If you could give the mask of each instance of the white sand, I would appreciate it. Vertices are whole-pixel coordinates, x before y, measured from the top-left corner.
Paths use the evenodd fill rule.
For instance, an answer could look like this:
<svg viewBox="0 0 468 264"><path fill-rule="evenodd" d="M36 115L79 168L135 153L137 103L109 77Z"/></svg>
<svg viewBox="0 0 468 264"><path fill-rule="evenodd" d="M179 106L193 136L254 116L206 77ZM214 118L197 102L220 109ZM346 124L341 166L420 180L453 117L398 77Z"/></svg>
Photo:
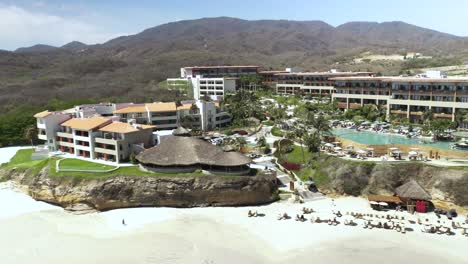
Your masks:
<svg viewBox="0 0 468 264"><path fill-rule="evenodd" d="M320 212L314 216L328 217L332 209L347 211L351 209L364 212L370 210L365 200L357 198L346 198L336 199L334 208L330 199L316 201L301 205L283 202L257 207L231 208L197 208L191 209L151 208L124 209L84 215L74 215L54 206L35 201L27 196L13 190L14 186L8 183L0 183L0 264L43 263L211 263L289 263L293 262L310 263L426 263L468 263L468 255L465 251L468 246L468 237L424 234L417 230L404 235L394 231L382 230L366 230L361 227L331 226L324 224L301 223L293 220L281 221L276 220L277 214L286 212L293 216L304 206L311 207ZM247 212L250 208L266 214L266 217L248 218ZM124 218L127 226L121 224Z"/></svg>

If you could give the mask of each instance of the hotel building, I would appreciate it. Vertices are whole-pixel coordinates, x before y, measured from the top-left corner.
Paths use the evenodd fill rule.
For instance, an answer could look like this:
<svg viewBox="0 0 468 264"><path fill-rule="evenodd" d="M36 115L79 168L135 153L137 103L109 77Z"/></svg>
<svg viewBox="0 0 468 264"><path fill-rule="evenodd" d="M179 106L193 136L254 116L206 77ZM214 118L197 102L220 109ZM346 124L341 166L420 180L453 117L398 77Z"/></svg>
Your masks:
<svg viewBox="0 0 468 264"><path fill-rule="evenodd" d="M231 122L231 116L226 112L215 102L197 101L185 101L178 108L174 102L166 103L133 104L129 103L121 104L110 104L82 105L67 110L54 112L44 111L33 115L37 120L38 138L44 141L48 151L60 151L91 159L100 159L118 162L127 161L132 153L137 153L145 148L153 146L156 142L156 137L152 137L154 130L174 129L184 124L184 120L190 120L190 128L205 131L224 126Z"/></svg>
<svg viewBox="0 0 468 264"><path fill-rule="evenodd" d="M199 76L191 79L192 83L194 98L196 100L202 99L206 96L208 96L213 100L219 100L223 98L226 94L230 93L234 93L236 90L237 82L237 78L206 78Z"/></svg>
<svg viewBox="0 0 468 264"><path fill-rule="evenodd" d="M421 120L424 112L431 110L435 118L444 118L454 121L458 110L468 109L468 78L428 78L406 77L372 77L368 78L356 77L341 77L331 79L335 82L335 87L336 91L333 95L333 100L338 101L338 107L344 109L356 108L368 104L372 104L381 105L387 109L387 118L391 115L402 116L407 118L413 122L417 122Z"/></svg>
<svg viewBox="0 0 468 264"><path fill-rule="evenodd" d="M277 78L276 91L279 94L284 94L295 95L293 94L310 95L320 97L324 96L331 97L331 95L334 91L334 81L329 79L334 77L357 76L370 76L374 73L368 72L338 72L333 70L329 72L301 72L281 73L275 74Z"/></svg>
<svg viewBox="0 0 468 264"><path fill-rule="evenodd" d="M180 78L194 78L197 76L202 76L206 78L211 78L234 77L239 77L243 75L254 75L258 73L259 66L255 66L249 65L251 66L203 66L185 67L181 68L181 73Z"/></svg>

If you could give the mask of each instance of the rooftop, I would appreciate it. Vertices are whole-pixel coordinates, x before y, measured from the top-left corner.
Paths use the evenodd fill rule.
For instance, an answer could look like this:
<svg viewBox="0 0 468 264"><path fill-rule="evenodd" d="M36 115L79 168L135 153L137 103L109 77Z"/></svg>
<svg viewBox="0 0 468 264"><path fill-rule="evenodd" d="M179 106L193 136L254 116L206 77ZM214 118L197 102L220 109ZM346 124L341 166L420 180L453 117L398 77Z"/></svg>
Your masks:
<svg viewBox="0 0 468 264"><path fill-rule="evenodd" d="M455 77L443 78L428 78L408 77L392 77L384 81L393 82L421 82L442 83L468 83L468 77L461 77L453 78Z"/></svg>
<svg viewBox="0 0 468 264"><path fill-rule="evenodd" d="M172 135L161 138L161 142L160 144L137 155L137 160L144 164L150 164L160 166L189 166L198 164L202 164L216 166L242 166L250 163L252 160L237 152L225 152L219 147L197 138L186 136L176 136L180 133L186 135L179 131Z"/></svg>
<svg viewBox="0 0 468 264"><path fill-rule="evenodd" d="M34 117L37 118L43 118L48 116L52 114L52 112L50 112L47 110L45 111L43 111L35 114Z"/></svg>
<svg viewBox="0 0 468 264"><path fill-rule="evenodd" d="M343 76L355 76L366 75L370 75L375 74L372 72L296 72L292 73L280 73L275 75L286 76L338 76L336 77Z"/></svg>
<svg viewBox="0 0 468 264"><path fill-rule="evenodd" d="M135 132L148 129L152 129L156 127L155 126L147 125L138 125L134 126L128 123L120 122L114 122L110 124L103 127L99 129L99 131L126 134Z"/></svg>
<svg viewBox="0 0 468 264"><path fill-rule="evenodd" d="M116 114L120 114L133 113L147 112L145 105L137 105L133 106L130 106L122 108L113 112Z"/></svg>
<svg viewBox="0 0 468 264"><path fill-rule="evenodd" d="M165 103L161 102L156 102L154 103L146 104L146 108L147 108L149 112L164 112L175 111L177 110L175 102L169 102Z"/></svg>
<svg viewBox="0 0 468 264"><path fill-rule="evenodd" d="M110 121L112 120L106 118L100 117L92 117L90 118L73 118L68 120L61 124L61 126L64 126L69 127L73 129L89 131L107 124L113 121Z"/></svg>

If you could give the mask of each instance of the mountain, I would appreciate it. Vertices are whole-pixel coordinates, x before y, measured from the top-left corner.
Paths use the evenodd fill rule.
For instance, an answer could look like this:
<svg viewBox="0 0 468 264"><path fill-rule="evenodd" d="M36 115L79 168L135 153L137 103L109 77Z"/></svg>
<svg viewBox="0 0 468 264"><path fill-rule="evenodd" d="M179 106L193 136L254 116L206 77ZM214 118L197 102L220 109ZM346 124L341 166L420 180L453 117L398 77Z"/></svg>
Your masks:
<svg viewBox="0 0 468 264"><path fill-rule="evenodd" d="M25 47L19 48L14 51L16 53L37 53L50 52L55 50L59 48L53 46L41 44L37 44L29 47Z"/></svg>
<svg viewBox="0 0 468 264"><path fill-rule="evenodd" d="M321 21L264 20L252 21L226 17L220 17L174 22L147 29L137 34L119 37L98 45L88 45L78 42L72 42L59 48L45 45L38 45L27 48L21 48L13 52L0 51L0 106L10 109L23 104L42 105L52 98L67 100L85 98L102 98L117 97L121 100L143 101L151 98L155 100L174 99L174 92L159 89L158 83L168 77L177 77L181 66L198 65L212 65L257 64L269 68L299 67L309 70L327 70L333 67L343 70L372 70L386 74L396 74L409 66L400 61L354 64L353 58L365 52L385 54L416 52L437 58L437 65L447 63L446 58L450 58L450 62L459 62L468 59L468 39L419 27L402 22L351 22L335 27ZM430 59L423 63L431 63Z"/></svg>
<svg viewBox="0 0 468 264"><path fill-rule="evenodd" d="M85 44L81 42L77 41L73 41L71 42L66 44L60 47L62 49L63 49L76 52L81 51L82 51L88 48L88 45Z"/></svg>

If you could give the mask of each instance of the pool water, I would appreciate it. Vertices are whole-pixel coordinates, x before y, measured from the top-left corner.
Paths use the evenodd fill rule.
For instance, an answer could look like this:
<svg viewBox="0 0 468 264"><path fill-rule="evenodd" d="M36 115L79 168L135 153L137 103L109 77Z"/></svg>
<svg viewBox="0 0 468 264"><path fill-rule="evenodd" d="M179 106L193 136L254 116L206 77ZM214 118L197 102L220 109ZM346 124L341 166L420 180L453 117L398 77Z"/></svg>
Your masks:
<svg viewBox="0 0 468 264"><path fill-rule="evenodd" d="M387 134L376 133L365 131L358 132L358 131L352 129L338 128L333 128L332 132L334 136L354 141L358 143L370 145L400 144L405 145L418 145L431 147L441 149L456 151L467 152L462 150L454 150L450 148L450 142L444 142L440 141L436 142L429 142L425 143L422 139L407 138L406 136Z"/></svg>

